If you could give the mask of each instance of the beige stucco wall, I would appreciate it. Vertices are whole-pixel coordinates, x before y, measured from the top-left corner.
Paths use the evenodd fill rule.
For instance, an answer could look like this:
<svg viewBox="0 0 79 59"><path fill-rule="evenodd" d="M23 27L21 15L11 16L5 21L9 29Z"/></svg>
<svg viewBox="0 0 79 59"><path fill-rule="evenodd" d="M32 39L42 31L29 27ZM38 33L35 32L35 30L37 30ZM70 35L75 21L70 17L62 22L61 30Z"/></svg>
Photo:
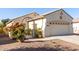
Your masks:
<svg viewBox="0 0 79 59"><path fill-rule="evenodd" d="M42 28L43 26L43 20L41 19L37 19L39 20L35 20L35 24L36 28ZM29 22L29 28L32 29L33 29L33 21Z"/></svg>
<svg viewBox="0 0 79 59"><path fill-rule="evenodd" d="M73 33L73 28L71 22L72 24L72 18L68 15L65 13L64 12L64 11L61 10L53 13L49 13L51 14L44 16L44 19L41 19L35 20L35 24L37 24L37 28L42 28L43 33L43 37L49 36L58 35L71 34ZM53 22L56 21L62 23L62 22L65 23L70 23L68 24L51 24L49 25L49 22ZM29 23L29 28L33 29L33 21ZM63 15L62 14L62 19L60 19L60 15L61 11L62 11ZM47 26L48 24L49 26Z"/></svg>
<svg viewBox="0 0 79 59"><path fill-rule="evenodd" d="M71 22L73 20L65 13L63 12L65 11L59 10L61 11L54 12L55 13L50 13L44 17L48 20L45 21L57 20L61 20L60 18L60 14L61 12L62 11L63 15L62 14L63 19L62 20L66 21Z"/></svg>
<svg viewBox="0 0 79 59"><path fill-rule="evenodd" d="M63 12L65 11L60 10L60 11L55 12L45 16L46 20L45 33L44 31L46 37L47 36L58 35L71 34L73 33L72 23L71 25L72 21L72 18L70 17L65 13ZM51 22L55 22L54 21L63 22L67 22L70 23L65 25L61 24L52 24L50 25L47 23ZM62 19L60 19L60 15L61 11L62 11L63 15L62 14ZM48 25L50 26L47 26Z"/></svg>

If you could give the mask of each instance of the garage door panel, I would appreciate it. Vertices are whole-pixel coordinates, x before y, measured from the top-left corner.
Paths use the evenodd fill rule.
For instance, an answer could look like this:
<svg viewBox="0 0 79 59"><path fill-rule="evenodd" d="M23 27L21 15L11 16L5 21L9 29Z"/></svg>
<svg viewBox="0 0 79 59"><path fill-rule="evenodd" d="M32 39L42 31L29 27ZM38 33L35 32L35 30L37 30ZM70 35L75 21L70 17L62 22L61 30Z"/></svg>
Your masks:
<svg viewBox="0 0 79 59"><path fill-rule="evenodd" d="M54 25L49 27L51 28L50 30L50 32L51 30L50 35L58 35L67 34L68 32L68 25Z"/></svg>

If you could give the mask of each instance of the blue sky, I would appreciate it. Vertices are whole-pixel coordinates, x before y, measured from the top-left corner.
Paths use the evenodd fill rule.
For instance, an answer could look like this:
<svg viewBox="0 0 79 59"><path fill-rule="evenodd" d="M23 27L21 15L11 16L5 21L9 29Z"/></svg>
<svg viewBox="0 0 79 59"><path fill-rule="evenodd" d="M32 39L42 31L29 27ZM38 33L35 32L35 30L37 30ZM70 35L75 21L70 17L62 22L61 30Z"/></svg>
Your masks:
<svg viewBox="0 0 79 59"><path fill-rule="evenodd" d="M41 14L52 11L58 10L60 8L0 8L0 19L11 18L9 19L15 18L19 16L21 16L32 12L36 12L40 14ZM64 8L64 10L74 18L79 18L79 8Z"/></svg>

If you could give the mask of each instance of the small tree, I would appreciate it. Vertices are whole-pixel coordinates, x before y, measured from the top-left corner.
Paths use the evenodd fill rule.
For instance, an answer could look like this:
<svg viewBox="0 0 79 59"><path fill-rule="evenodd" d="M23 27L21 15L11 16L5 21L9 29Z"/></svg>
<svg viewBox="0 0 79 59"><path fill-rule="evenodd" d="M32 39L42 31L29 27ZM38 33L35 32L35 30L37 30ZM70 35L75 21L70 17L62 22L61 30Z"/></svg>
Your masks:
<svg viewBox="0 0 79 59"><path fill-rule="evenodd" d="M22 25L20 25L20 26L16 28L11 31L11 34L14 39L15 37L17 41L19 41L23 42L24 40L25 31L25 27Z"/></svg>
<svg viewBox="0 0 79 59"><path fill-rule="evenodd" d="M0 34L4 33L3 32L3 24L1 20L0 22Z"/></svg>
<svg viewBox="0 0 79 59"><path fill-rule="evenodd" d="M8 19L3 19L1 20L5 27L7 25L5 24L9 21L10 21L9 17Z"/></svg>
<svg viewBox="0 0 79 59"><path fill-rule="evenodd" d="M0 22L0 34L5 34L3 30L3 29L6 25L6 23L11 19L2 19Z"/></svg>
<svg viewBox="0 0 79 59"><path fill-rule="evenodd" d="M24 24L19 24L18 22L14 24L15 25L8 28L5 27L4 30L6 33L6 31L11 33L10 34L12 38L16 38L17 41L19 41L23 42L24 40L25 32L25 28ZM16 26L16 24L17 24L17 25Z"/></svg>

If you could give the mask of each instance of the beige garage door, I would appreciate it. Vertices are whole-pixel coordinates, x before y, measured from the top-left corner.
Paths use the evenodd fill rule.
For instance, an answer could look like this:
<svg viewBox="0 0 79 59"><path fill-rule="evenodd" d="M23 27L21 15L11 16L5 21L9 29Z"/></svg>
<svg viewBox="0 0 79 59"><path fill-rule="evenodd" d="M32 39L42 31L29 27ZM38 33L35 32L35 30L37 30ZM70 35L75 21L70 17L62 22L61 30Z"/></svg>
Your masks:
<svg viewBox="0 0 79 59"><path fill-rule="evenodd" d="M50 26L50 35L61 35L68 34L69 30L69 26L67 25L54 25Z"/></svg>

